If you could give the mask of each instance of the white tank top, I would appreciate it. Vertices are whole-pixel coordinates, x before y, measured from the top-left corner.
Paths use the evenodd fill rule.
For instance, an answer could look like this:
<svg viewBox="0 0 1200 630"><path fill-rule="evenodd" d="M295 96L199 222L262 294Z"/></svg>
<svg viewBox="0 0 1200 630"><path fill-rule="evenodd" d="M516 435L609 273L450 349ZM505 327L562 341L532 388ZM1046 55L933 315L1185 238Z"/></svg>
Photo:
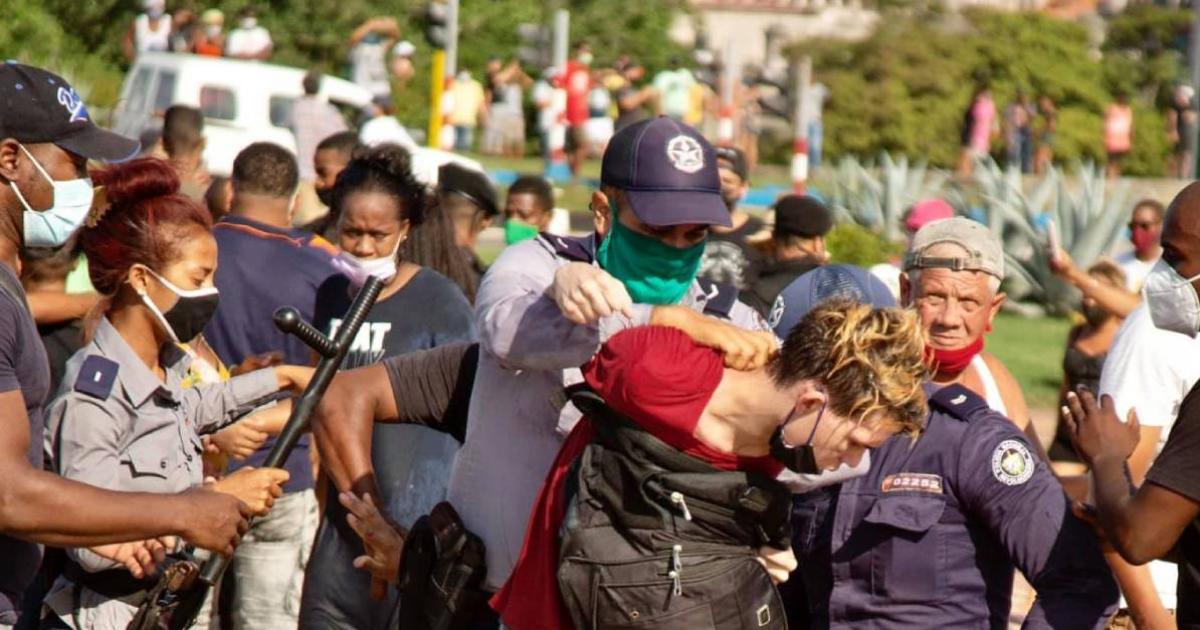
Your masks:
<svg viewBox="0 0 1200 630"><path fill-rule="evenodd" d="M1000 393L999 388L986 362L981 354L977 354L971 359L971 364L975 369L984 387L986 401L992 409L1008 417L1006 406Z"/></svg>
<svg viewBox="0 0 1200 630"><path fill-rule="evenodd" d="M137 52L168 51L171 31L170 18L165 15L159 18L158 29L151 29L149 15L141 14L135 18L135 34L134 41Z"/></svg>

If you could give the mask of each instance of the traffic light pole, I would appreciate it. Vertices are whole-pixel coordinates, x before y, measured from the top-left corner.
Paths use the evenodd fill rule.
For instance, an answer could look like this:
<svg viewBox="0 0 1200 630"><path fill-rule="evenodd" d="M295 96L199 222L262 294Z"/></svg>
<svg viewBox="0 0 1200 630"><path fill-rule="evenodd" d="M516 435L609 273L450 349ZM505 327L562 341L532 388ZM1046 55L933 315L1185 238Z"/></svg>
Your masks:
<svg viewBox="0 0 1200 630"><path fill-rule="evenodd" d="M430 111L427 141L429 148L440 148L444 114L442 110L443 95L445 84L445 72L446 52L441 49L434 49L431 58L430 81Z"/></svg>
<svg viewBox="0 0 1200 630"><path fill-rule="evenodd" d="M555 82L552 102L553 122L548 134L549 148L546 152L545 176L552 181L568 181L572 177L566 157L566 137L567 131L566 108L567 95L566 90L566 77L570 15L568 10L560 9L554 13L553 46L553 66L555 70Z"/></svg>
<svg viewBox="0 0 1200 630"><path fill-rule="evenodd" d="M454 107L453 98L453 86L455 77L457 73L457 65L459 0L447 0L446 27L446 45L444 55L444 66L443 71L444 83L441 107L443 120L440 132L440 145L443 150L453 150L455 143L455 131L450 119Z"/></svg>

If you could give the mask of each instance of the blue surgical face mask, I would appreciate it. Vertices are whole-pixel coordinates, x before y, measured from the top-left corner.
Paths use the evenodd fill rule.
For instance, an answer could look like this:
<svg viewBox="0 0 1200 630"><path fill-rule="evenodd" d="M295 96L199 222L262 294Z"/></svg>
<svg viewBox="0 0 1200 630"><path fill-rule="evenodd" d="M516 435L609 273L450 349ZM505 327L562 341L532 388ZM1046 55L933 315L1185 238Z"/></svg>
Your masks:
<svg viewBox="0 0 1200 630"><path fill-rule="evenodd" d="M33 210L14 182L8 183L24 208L23 221L24 245L28 247L58 247L65 243L74 231L83 224L92 205L94 191L90 177L60 181L54 180L24 146L20 146L37 170L53 187L53 202L50 208L42 211Z"/></svg>

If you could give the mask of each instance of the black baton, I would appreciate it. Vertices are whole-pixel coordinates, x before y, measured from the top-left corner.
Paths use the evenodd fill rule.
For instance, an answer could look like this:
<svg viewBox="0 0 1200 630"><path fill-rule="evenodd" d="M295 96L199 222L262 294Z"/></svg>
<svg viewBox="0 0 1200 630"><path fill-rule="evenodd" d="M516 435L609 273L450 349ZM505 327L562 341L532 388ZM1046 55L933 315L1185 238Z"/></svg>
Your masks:
<svg viewBox="0 0 1200 630"><path fill-rule="evenodd" d="M303 320L297 310L291 307L280 308L274 314L275 325L282 331L297 336L321 356L312 378L304 391L295 402L288 420L263 464L264 467L280 467L288 458L308 424L313 412L341 365L349 348L380 293L385 283L372 275L358 292L333 340ZM199 576L199 588L206 590L215 584L229 564L229 558L214 554L205 564Z"/></svg>

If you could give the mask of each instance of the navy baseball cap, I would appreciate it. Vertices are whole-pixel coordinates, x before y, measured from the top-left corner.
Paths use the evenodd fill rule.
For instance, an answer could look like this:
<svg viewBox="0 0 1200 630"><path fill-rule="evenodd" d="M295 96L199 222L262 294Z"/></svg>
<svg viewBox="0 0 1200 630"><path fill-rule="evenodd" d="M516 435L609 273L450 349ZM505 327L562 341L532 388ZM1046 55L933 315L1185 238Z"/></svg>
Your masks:
<svg viewBox="0 0 1200 630"><path fill-rule="evenodd" d="M119 162L135 157L140 151L140 142L100 128L93 123L82 99L64 79L43 69L8 61L0 65L0 139L12 138L24 144L52 143L67 151L86 158L109 162Z"/></svg>
<svg viewBox="0 0 1200 630"><path fill-rule="evenodd" d="M808 312L821 303L832 298L847 298L879 308L894 307L896 303L893 294L883 282L865 269L851 265L838 264L821 266L803 274L789 284L776 298L769 316L769 324L778 338L785 339L794 326L798 324Z"/></svg>
<svg viewBox="0 0 1200 630"><path fill-rule="evenodd" d="M624 191L637 218L644 223L654 226L668 226L688 224L731 226L730 213L722 198L716 155L713 146L693 128L665 117L657 117L635 123L616 133L608 143L602 159L601 183Z"/></svg>

